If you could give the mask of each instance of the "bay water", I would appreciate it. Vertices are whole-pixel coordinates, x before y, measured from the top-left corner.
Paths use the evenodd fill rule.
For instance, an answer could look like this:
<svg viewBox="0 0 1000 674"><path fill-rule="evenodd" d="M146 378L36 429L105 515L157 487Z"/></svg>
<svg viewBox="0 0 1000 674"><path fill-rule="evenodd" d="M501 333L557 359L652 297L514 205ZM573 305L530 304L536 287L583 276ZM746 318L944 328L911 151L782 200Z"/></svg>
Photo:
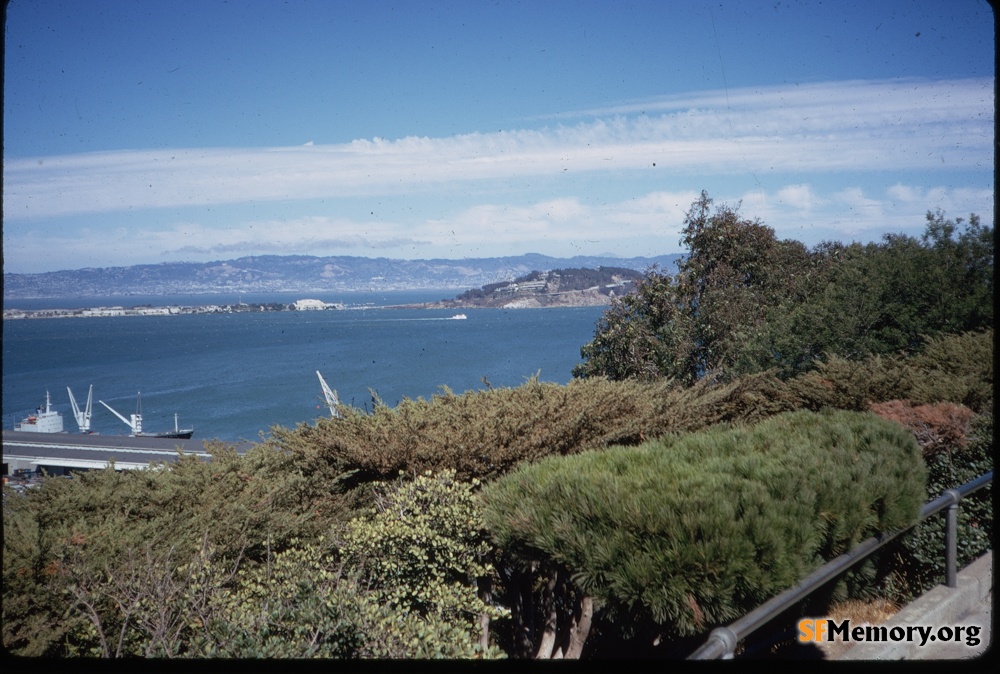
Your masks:
<svg viewBox="0 0 1000 674"><path fill-rule="evenodd" d="M125 417L135 412L140 398L144 432L173 430L177 413L181 428L194 428L194 439L257 440L275 425L291 427L329 415L316 372L337 392L342 403L371 411L373 393L391 407L405 398L429 398L447 387L455 393L494 387L517 387L537 373L542 381L568 383L573 366L580 362L580 347L590 340L604 307L525 309L462 309L466 320L453 320L456 310L389 307L453 297L454 290L357 293L309 297L348 305L342 310L4 320L3 325L3 429L12 429L14 423L44 404L47 390L54 409L62 413L67 432L78 432L69 401L68 386L81 407L92 384L94 392L92 431L107 435L127 435L130 429L101 404L100 399ZM239 297L217 296L45 300L17 308L58 308L150 304L155 306L236 303L292 302L300 296L246 294Z"/></svg>

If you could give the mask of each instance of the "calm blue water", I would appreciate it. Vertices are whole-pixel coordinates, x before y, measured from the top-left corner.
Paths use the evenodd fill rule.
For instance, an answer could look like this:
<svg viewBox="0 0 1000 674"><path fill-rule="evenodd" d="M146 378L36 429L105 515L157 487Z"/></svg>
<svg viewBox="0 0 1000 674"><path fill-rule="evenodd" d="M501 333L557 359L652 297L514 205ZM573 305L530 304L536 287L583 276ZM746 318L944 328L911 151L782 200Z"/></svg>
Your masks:
<svg viewBox="0 0 1000 674"><path fill-rule="evenodd" d="M62 413L67 431L77 431L66 388L70 387L81 406L91 383L94 387L92 430L105 434L127 434L129 428L96 401L103 400L126 417L135 411L137 392L141 392L144 431L172 430L176 412L182 428L194 427L196 439L255 440L273 425L291 427L328 415L316 373L317 369L345 403L371 409L371 388L390 406L405 398L429 398L446 385L456 393L486 388L481 379L485 376L494 387L518 386L539 370L541 381L568 382L582 345L591 339L603 307L525 310L465 309L468 320L447 320L453 310L371 308L360 310L175 316L16 320L3 322L3 429L11 429L14 422L44 403L46 389L51 393L53 407ZM373 294L372 299L346 295L315 298L352 304L396 304L438 299L455 295L450 291ZM201 297L195 302L181 302L174 298L155 298L153 305L229 303L236 299ZM89 301L53 303L57 308L115 303ZM245 302L288 301L245 295Z"/></svg>
<svg viewBox="0 0 1000 674"><path fill-rule="evenodd" d="M289 304L299 299L310 298L332 303L341 303L350 306L405 304L431 302L455 297L465 289L424 289L400 291L294 292L272 293L245 293L154 295L113 295L100 297L31 298L27 299L3 298L3 309L29 310L86 308L100 306L122 306L127 307L148 305L159 306L177 305L182 306L193 306L214 304L259 303L280 303Z"/></svg>

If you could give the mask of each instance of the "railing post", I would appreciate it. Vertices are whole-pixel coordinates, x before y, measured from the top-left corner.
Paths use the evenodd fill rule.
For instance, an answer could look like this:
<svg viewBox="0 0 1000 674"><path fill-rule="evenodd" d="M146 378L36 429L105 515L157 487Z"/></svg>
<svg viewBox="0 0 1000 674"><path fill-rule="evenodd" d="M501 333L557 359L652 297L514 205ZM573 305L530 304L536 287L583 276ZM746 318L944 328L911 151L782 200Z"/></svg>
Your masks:
<svg viewBox="0 0 1000 674"><path fill-rule="evenodd" d="M735 650L738 643L737 635L732 630L724 626L713 630L710 636L718 639L721 643L724 651L721 659L727 660L734 659Z"/></svg>
<svg viewBox="0 0 1000 674"><path fill-rule="evenodd" d="M957 521L958 503L961 498L961 494L953 489L943 492L952 498L953 502L947 507L946 518L945 545L945 583L948 588L957 588Z"/></svg>
<svg viewBox="0 0 1000 674"><path fill-rule="evenodd" d="M690 655L687 659L696 660L721 658L733 660L738 643L771 619L809 595L821 586L842 573L903 533L912 530L912 525L904 529L880 533L864 541L851 550L828 562L805 578L800 584L779 594L729 625L712 630L702 647ZM947 490L921 508L917 521L919 523L944 510L946 519L945 544L946 583L948 587L957 587L957 520L958 504L962 498L993 483L993 474L992 470L957 488Z"/></svg>

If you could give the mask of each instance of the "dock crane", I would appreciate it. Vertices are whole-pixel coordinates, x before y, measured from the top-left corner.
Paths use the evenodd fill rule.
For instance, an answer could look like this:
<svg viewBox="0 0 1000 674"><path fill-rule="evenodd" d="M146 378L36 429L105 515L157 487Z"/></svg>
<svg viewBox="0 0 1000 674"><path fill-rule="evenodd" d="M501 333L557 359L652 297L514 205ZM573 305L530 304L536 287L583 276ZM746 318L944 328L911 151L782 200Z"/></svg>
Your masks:
<svg viewBox="0 0 1000 674"><path fill-rule="evenodd" d="M337 408L340 403L337 395L335 391L331 389L323 378L319 371L315 371L318 377L321 385L326 403L330 410L332 417L337 418L341 416Z"/></svg>
<svg viewBox="0 0 1000 674"><path fill-rule="evenodd" d="M137 413L130 415L130 420L120 414L103 401L98 401L103 405L122 421L132 429L131 435L135 437L143 437L169 439L190 439L194 433L194 428L180 429L179 427L178 414L174 414L175 427L173 431L153 432L142 432L142 425L141 402L141 393L137 395Z"/></svg>
<svg viewBox="0 0 1000 674"><path fill-rule="evenodd" d="M123 422L131 428L133 436L140 436L142 433L142 416L139 412L130 415L130 420L126 418L115 410L102 400L98 401L103 405Z"/></svg>
<svg viewBox="0 0 1000 674"><path fill-rule="evenodd" d="M90 424L92 413L92 403L93 385L90 385L85 411L81 411L69 387L67 389L73 412L81 433L90 433Z"/></svg>

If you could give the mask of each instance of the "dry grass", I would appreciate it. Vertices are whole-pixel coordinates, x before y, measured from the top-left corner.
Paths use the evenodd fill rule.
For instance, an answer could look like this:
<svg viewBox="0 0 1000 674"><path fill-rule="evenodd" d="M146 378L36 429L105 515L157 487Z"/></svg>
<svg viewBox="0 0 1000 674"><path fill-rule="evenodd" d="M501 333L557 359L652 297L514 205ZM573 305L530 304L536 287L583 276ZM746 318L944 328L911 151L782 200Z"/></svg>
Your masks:
<svg viewBox="0 0 1000 674"><path fill-rule="evenodd" d="M881 624L888 620L900 610L899 606L890 600L883 598L868 600L852 599L836 603L832 605L826 616L839 622L846 619L850 620L852 625L865 624Z"/></svg>
<svg viewBox="0 0 1000 674"><path fill-rule="evenodd" d="M900 605L884 598L874 599L851 599L835 603L825 612L821 614L823 618L834 619L838 624L845 620L851 620L851 627L865 624L878 625L886 622L900 610ZM823 660L837 660L848 650L855 645L854 642L846 642L837 636L834 641L822 641L803 644L796 638L790 638L777 642L770 647L769 654L772 658L795 660L815 658L811 649L818 649Z"/></svg>
<svg viewBox="0 0 1000 674"><path fill-rule="evenodd" d="M865 624L878 625L886 622L899 611L901 607L895 603L884 598L874 599L853 599L837 602L830 607L824 616L839 622L850 619L852 627ZM856 642L846 641L838 637L833 641L821 641L814 644L820 651L824 660L838 660L843 654L854 646Z"/></svg>

